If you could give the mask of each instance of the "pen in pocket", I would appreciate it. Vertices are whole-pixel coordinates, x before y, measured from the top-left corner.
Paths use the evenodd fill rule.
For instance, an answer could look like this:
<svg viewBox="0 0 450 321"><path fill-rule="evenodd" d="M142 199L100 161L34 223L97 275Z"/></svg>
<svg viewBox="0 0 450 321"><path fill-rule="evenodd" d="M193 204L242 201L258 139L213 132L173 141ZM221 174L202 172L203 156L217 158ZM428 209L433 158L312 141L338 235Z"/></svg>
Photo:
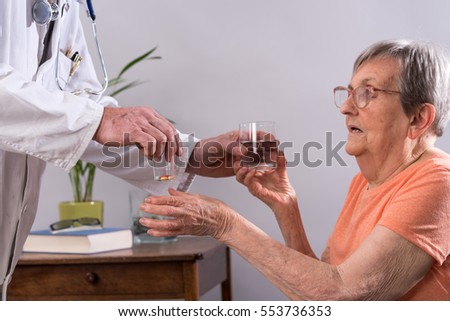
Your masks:
<svg viewBox="0 0 450 321"><path fill-rule="evenodd" d="M72 62L72 67L69 74L69 77L72 77L76 71L80 64L82 60L82 56L77 52L75 52L71 58Z"/></svg>

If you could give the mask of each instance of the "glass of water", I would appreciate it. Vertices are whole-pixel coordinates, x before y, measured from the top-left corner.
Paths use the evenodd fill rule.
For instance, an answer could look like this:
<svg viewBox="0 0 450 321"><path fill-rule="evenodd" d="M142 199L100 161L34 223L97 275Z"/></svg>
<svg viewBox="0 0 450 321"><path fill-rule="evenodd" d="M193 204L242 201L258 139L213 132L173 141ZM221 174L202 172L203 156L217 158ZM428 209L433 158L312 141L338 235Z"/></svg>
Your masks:
<svg viewBox="0 0 450 321"><path fill-rule="evenodd" d="M169 237L155 237L147 234L148 228L144 226L139 223L139 219L142 217L146 217L158 219L168 219L167 217L151 214L144 212L140 210L140 206L144 201L146 197L150 196L149 193L143 190L135 188L129 191L129 202L131 221L131 227L133 238L133 244L150 243L165 243L172 242L177 240L177 236Z"/></svg>

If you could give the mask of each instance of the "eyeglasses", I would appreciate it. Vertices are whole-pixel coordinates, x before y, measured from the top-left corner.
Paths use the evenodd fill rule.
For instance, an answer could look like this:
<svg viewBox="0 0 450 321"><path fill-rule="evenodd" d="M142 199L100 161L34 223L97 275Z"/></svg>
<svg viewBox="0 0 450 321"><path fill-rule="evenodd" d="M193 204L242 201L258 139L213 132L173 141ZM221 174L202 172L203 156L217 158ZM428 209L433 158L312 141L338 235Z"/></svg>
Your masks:
<svg viewBox="0 0 450 321"><path fill-rule="evenodd" d="M95 218L88 217L85 217L76 219L68 220L63 220L53 223L49 226L52 231L57 231L65 229L76 226L78 223L78 225L89 226L93 226L100 225L101 223L99 219Z"/></svg>
<svg viewBox="0 0 450 321"><path fill-rule="evenodd" d="M361 86L354 89L350 89L343 86L339 86L334 89L334 97L335 105L340 109L346 101L351 97L355 106L361 109L366 107L371 99L378 97L378 92L383 92L389 94L400 94L400 92L396 91L381 89L370 86Z"/></svg>

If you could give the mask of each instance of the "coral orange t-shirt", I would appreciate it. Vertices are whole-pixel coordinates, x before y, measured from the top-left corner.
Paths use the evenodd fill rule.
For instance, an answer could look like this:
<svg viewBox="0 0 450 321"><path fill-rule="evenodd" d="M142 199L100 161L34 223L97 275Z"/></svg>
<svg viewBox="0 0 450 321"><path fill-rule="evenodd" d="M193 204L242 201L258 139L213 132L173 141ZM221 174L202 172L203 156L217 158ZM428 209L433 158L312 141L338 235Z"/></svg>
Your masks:
<svg viewBox="0 0 450 321"><path fill-rule="evenodd" d="M344 206L328 243L331 264L338 265L344 261L360 246L363 241L371 232L376 225L381 225L393 231L417 246L431 256L435 261L431 269L419 283L400 299L405 300L450 300L450 156L443 153L439 155L409 167L385 183L373 189L367 189L368 183L361 173L357 174L352 180Z"/></svg>

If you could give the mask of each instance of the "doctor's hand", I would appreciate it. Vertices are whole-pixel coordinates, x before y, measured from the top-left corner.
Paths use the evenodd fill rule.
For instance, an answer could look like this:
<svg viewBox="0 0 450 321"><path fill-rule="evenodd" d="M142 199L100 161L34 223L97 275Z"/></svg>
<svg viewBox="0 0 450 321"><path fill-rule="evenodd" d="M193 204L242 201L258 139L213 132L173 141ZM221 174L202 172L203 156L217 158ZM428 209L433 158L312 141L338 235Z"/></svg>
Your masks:
<svg viewBox="0 0 450 321"><path fill-rule="evenodd" d="M225 177L234 176L233 163L241 158L245 148L239 144L239 131L231 131L214 137L201 140L198 142L190 156L188 165L186 172L208 177Z"/></svg>
<svg viewBox="0 0 450 321"><path fill-rule="evenodd" d="M146 156L152 159L160 160L163 154L167 161L172 161L175 155L180 156L182 151L181 144L176 129L166 118L162 116L150 107L133 107L123 108L105 107L100 124L93 138L93 140L105 145L116 146L136 145L141 148Z"/></svg>

